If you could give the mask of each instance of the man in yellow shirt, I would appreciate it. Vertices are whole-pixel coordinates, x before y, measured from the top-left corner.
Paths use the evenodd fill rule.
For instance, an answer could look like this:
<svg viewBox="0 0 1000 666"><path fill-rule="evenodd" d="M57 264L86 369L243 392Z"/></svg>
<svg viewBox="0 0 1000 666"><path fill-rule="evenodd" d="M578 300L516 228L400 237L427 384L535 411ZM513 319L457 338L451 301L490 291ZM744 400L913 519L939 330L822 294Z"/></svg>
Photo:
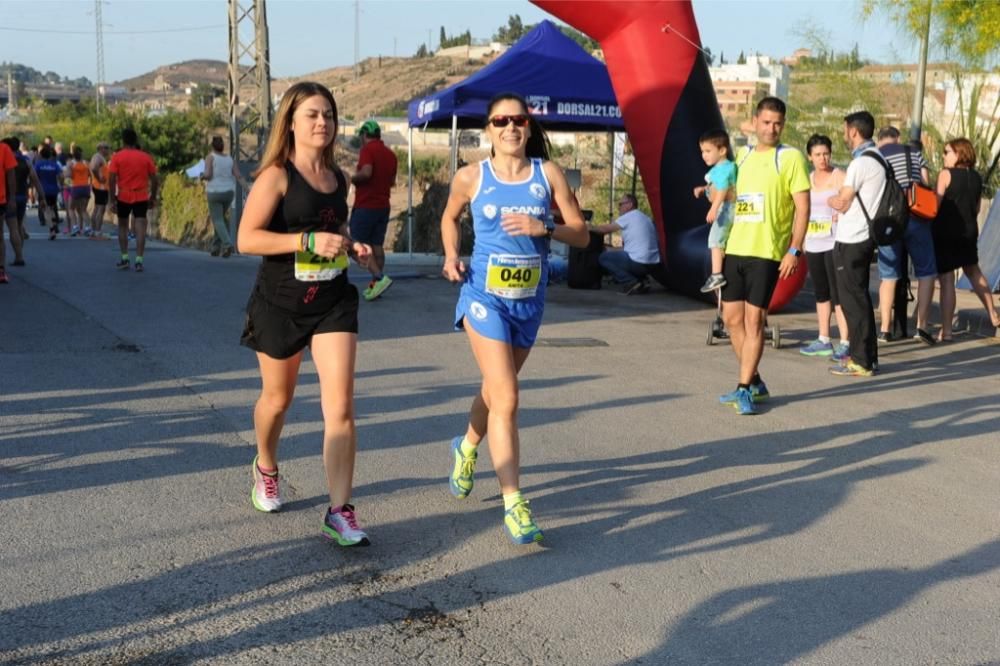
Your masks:
<svg viewBox="0 0 1000 666"><path fill-rule="evenodd" d="M734 405L740 415L757 414L754 403L768 399L768 391L757 370L763 353L765 316L778 279L787 277L798 270L810 209L808 168L802 152L779 143L786 112L785 102L775 97L767 97L758 102L753 121L757 141L756 146L742 149L736 157L737 167L736 196L733 225L727 244L723 273L727 282L721 293L723 316L739 365L739 381L735 390L720 397L720 402Z"/></svg>

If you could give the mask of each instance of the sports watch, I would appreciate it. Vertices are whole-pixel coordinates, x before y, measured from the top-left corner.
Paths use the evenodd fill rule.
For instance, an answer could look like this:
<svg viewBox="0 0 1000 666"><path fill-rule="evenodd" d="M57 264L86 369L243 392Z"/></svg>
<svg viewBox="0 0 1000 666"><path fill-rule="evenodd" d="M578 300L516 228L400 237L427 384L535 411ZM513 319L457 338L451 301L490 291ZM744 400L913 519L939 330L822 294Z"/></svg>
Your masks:
<svg viewBox="0 0 1000 666"><path fill-rule="evenodd" d="M553 236L556 226L554 221L551 216L547 216L543 221L546 231L546 239L551 240Z"/></svg>
<svg viewBox="0 0 1000 666"><path fill-rule="evenodd" d="M802 251L796 248L792 247L790 247L787 252L787 254L791 255L797 258L801 256L802 255Z"/></svg>

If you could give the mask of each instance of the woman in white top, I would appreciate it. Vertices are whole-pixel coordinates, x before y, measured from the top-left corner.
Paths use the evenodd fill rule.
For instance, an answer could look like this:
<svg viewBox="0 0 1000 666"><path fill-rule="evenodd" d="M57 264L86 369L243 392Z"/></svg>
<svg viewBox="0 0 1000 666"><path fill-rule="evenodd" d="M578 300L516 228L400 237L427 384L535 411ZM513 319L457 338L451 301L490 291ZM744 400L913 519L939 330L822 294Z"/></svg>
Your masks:
<svg viewBox="0 0 1000 666"><path fill-rule="evenodd" d="M206 193L210 216L214 227L214 235L211 252L211 256L229 257L233 250L233 245L226 222L226 215L234 197L236 181L240 183L244 189L248 189L248 185L239 172L233 159L224 153L224 143L221 136L213 136L211 143L213 151L205 159L205 170L201 177L206 183Z"/></svg>
<svg viewBox="0 0 1000 666"><path fill-rule="evenodd" d="M840 191L846 173L831 165L832 143L828 136L813 134L807 142L807 154L814 168L810 175L811 190L810 195L811 202L809 223L804 246L808 267L815 293L819 335L817 339L801 349L800 353L809 356L831 356L838 360L847 354L848 346L846 321L838 299L833 258L837 213L828 205L828 199ZM842 341L834 347L830 335L830 317L834 311Z"/></svg>

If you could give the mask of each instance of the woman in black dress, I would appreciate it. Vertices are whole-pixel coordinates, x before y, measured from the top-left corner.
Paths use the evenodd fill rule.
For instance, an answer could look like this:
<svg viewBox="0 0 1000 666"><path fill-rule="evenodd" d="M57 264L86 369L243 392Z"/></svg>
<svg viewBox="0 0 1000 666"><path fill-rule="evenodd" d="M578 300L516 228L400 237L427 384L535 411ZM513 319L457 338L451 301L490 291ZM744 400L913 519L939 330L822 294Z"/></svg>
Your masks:
<svg viewBox="0 0 1000 666"><path fill-rule="evenodd" d="M979 267L977 247L978 231L977 220L982 194L982 179L974 169L976 157L972 144L964 137L946 142L943 158L945 169L939 174L936 189L940 202L939 213L932 225L932 230L941 291L940 302L942 326L937 339L948 342L952 336L952 322L956 305L954 270L961 268L971 283L974 291L985 307L993 326L1000 327L1000 316L994 306L987 281Z"/></svg>

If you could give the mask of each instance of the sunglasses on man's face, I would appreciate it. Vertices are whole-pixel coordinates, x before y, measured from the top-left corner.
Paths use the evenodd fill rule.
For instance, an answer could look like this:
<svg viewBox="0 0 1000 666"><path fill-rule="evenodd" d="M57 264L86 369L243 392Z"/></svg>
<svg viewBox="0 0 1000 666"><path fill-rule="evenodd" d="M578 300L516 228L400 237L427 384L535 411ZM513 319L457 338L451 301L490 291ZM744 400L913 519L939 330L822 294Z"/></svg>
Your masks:
<svg viewBox="0 0 1000 666"><path fill-rule="evenodd" d="M512 123L517 127L525 127L528 123L528 116L524 115L498 115L489 119L489 123L495 127L500 128L506 127L508 124Z"/></svg>

